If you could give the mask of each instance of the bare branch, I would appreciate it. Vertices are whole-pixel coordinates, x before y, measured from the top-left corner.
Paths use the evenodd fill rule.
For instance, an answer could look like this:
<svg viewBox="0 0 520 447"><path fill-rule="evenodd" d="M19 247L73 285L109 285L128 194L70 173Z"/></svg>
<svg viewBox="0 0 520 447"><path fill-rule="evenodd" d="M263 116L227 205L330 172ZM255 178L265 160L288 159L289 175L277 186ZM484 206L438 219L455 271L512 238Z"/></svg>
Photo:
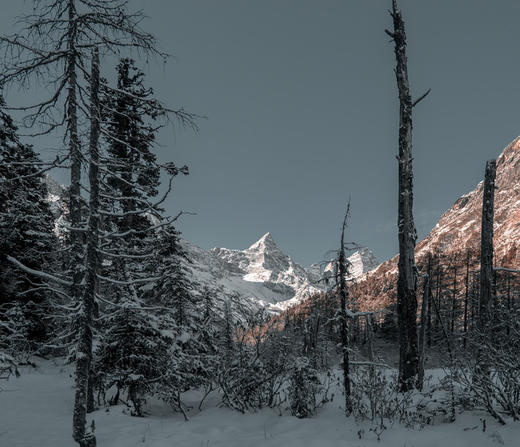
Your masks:
<svg viewBox="0 0 520 447"><path fill-rule="evenodd" d="M431 91L431 89L430 87L427 91L412 103L412 107L414 107L421 101L426 98Z"/></svg>

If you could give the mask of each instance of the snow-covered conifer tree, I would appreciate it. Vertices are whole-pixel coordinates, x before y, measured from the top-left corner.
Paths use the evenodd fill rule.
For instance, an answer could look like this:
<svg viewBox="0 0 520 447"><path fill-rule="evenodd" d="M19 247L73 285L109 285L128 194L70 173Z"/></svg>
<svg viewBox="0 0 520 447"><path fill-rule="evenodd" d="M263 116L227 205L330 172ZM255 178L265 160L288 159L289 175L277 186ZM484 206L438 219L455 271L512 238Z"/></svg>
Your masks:
<svg viewBox="0 0 520 447"><path fill-rule="evenodd" d="M54 232L54 219L46 198L47 191L41 166L42 162L31 146L22 144L17 135L17 130L10 116L3 109L3 101L0 96L0 263L2 270L0 277L0 337L4 349L12 350L15 355L33 352L38 348L37 344L42 342L48 337L48 327L45 320L44 308L48 306L48 299L52 291L50 287L26 271L20 270L7 260L8 256L16 258L30 269L41 271L49 268L54 258L53 253L56 247L57 240Z"/></svg>

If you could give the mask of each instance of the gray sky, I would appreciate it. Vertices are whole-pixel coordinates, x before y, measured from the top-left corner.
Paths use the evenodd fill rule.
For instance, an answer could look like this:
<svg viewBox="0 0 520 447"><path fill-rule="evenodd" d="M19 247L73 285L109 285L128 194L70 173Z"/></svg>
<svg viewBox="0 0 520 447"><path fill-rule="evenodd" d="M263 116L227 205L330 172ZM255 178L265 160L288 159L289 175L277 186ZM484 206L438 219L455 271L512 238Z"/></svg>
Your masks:
<svg viewBox="0 0 520 447"><path fill-rule="evenodd" d="M163 158L190 165L191 175L179 180L166 208L173 214L180 210L197 212L178 223L185 238L203 247L246 248L269 230L282 249L304 266L321 260L326 251L338 245L340 223L349 194L353 202L348 239L369 246L381 261L397 253L396 215L397 201L397 140L398 108L393 49L383 29L391 27L388 0L135 0L131 3L144 10L150 19L142 25L158 35L162 48L176 56L165 67L151 62L146 68L157 95L171 105L179 105L209 118L200 122L200 133L166 130L161 136ZM410 81L415 97L431 87L433 93L414 110L415 214L420 239L427 234L443 212L461 195L474 188L483 176L485 159L497 157L503 147L520 133L520 34L518 30L520 3L516 0L400 0L408 31ZM23 1L3 0L0 29L10 29L13 16L22 11Z"/></svg>

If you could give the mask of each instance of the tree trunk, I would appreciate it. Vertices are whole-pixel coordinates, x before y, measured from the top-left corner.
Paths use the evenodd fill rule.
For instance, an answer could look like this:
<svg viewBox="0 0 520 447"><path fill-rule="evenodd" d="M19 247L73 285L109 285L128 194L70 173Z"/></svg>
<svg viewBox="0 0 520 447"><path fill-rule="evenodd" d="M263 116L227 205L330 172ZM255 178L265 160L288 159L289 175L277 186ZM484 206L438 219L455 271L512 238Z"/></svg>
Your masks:
<svg viewBox="0 0 520 447"><path fill-rule="evenodd" d="M92 323L95 304L95 297L98 261L98 251L99 191L99 180L98 175L99 153L98 143L100 127L99 118L99 56L97 50L94 50L92 59L91 86L91 97L90 112L91 116L90 143L89 147L90 155L89 171L90 197L89 201L90 211L87 236L86 271L86 282L81 305L79 336L76 357L76 389L73 416L73 438L82 447L91 447L96 445L96 439L93 432L86 432L87 400L92 353Z"/></svg>
<svg viewBox="0 0 520 447"><path fill-rule="evenodd" d="M483 198L481 240L481 257L480 280L479 330L483 333L486 333L490 318L490 307L492 303L493 287L493 231L494 209L494 199L496 168L496 160L490 160L486 164Z"/></svg>
<svg viewBox="0 0 520 447"><path fill-rule="evenodd" d="M94 398L95 378L94 372L92 369L92 363L91 361L91 366L89 371L89 375L87 393L87 413L92 413L95 409L95 396Z"/></svg>
<svg viewBox="0 0 520 447"><path fill-rule="evenodd" d="M399 93L400 107L399 142L399 153L398 160L399 166L398 219L399 259L398 265L397 302L399 333L400 352L399 365L399 382L401 391L410 390L414 385L418 370L417 329L416 317L417 311L417 299L416 295L417 281L417 269L415 263L415 256L416 230L413 218L412 120L412 111L413 105L408 79L406 49L406 38L404 22L397 6L397 1L393 0L393 8L391 13L393 20L394 32L386 31L394 40L397 66L395 71Z"/></svg>
<svg viewBox="0 0 520 447"><path fill-rule="evenodd" d="M430 278L430 292L428 297L427 328L427 346L431 348L432 342L432 301L433 297L432 286L433 264L432 254L430 253L428 254L429 264L429 270L428 274Z"/></svg>
<svg viewBox="0 0 520 447"><path fill-rule="evenodd" d="M424 383L425 354L426 336L427 315L429 310L428 306L430 302L431 288L430 278L431 270L431 259L429 256L428 263L428 271L425 277L423 287L423 293L421 310L419 340L419 356L417 382L417 389L422 390Z"/></svg>
<svg viewBox="0 0 520 447"><path fill-rule="evenodd" d="M343 368L345 399L345 412L348 417L353 412L351 397L350 370L349 353L349 338L347 316L346 308L349 296L349 291L346 279L348 273L344 242L344 238L349 212L350 202L347 207L342 229L340 247L338 255L338 267L337 272L339 284L340 304L340 323L341 339L343 359Z"/></svg>
<svg viewBox="0 0 520 447"><path fill-rule="evenodd" d="M80 230L82 218L81 189L81 170L82 160L78 132L77 101L77 75L76 71L77 57L75 46L77 31L75 4L75 0L68 0L68 36L67 75L68 84L67 91L67 130L69 138L70 173L69 208L71 228L70 232L72 271L72 285L70 294L75 304L81 300L81 286L83 278L83 236Z"/></svg>
<svg viewBox="0 0 520 447"><path fill-rule="evenodd" d="M455 265L453 269L453 273L454 277L453 276L452 290L451 317L450 332L452 337L455 331L455 324L457 309L456 295L457 291L457 266L456 264L457 260L455 257L454 263L455 261Z"/></svg>
<svg viewBox="0 0 520 447"><path fill-rule="evenodd" d="M511 315L513 315L512 312L511 291L511 278L508 274L507 279L507 311L508 319L506 323L506 334L509 338L511 329L512 324Z"/></svg>
<svg viewBox="0 0 520 447"><path fill-rule="evenodd" d="M470 256L470 252L468 249L466 256L466 265L465 288L464 312L463 323L463 331L464 335L463 342L463 347L466 348L467 344L468 320L469 293L469 278Z"/></svg>

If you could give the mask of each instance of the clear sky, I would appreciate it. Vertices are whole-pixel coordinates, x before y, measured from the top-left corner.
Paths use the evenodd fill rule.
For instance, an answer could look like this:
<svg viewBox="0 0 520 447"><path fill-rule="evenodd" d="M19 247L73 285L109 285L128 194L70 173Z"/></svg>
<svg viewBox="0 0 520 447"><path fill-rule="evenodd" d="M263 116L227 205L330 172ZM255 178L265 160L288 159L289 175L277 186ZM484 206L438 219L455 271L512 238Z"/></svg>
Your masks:
<svg viewBox="0 0 520 447"><path fill-rule="evenodd" d="M348 196L353 200L348 239L369 246L381 261L397 253L396 213L397 203L397 142L398 108L393 48L383 28L391 28L390 0L132 0L130 4L143 9L149 18L142 26L158 35L162 48L176 56L165 66L151 63L145 67L157 95L171 105L179 105L209 118L200 122L200 133L166 130L161 134L162 158L190 165L191 175L178 181L166 208L172 214L182 210L196 212L197 216L187 216L178 223L185 238L203 247L246 248L269 230L281 248L304 266L321 260L325 252L338 246L339 229ZM461 195L473 189L483 176L485 160L496 157L520 132L520 2L516 0L400 0L409 38L410 83L415 97L431 87L433 92L414 111L415 215L420 239L426 235L443 212ZM30 7L31 1L3 0L0 30L12 30L13 16Z"/></svg>

